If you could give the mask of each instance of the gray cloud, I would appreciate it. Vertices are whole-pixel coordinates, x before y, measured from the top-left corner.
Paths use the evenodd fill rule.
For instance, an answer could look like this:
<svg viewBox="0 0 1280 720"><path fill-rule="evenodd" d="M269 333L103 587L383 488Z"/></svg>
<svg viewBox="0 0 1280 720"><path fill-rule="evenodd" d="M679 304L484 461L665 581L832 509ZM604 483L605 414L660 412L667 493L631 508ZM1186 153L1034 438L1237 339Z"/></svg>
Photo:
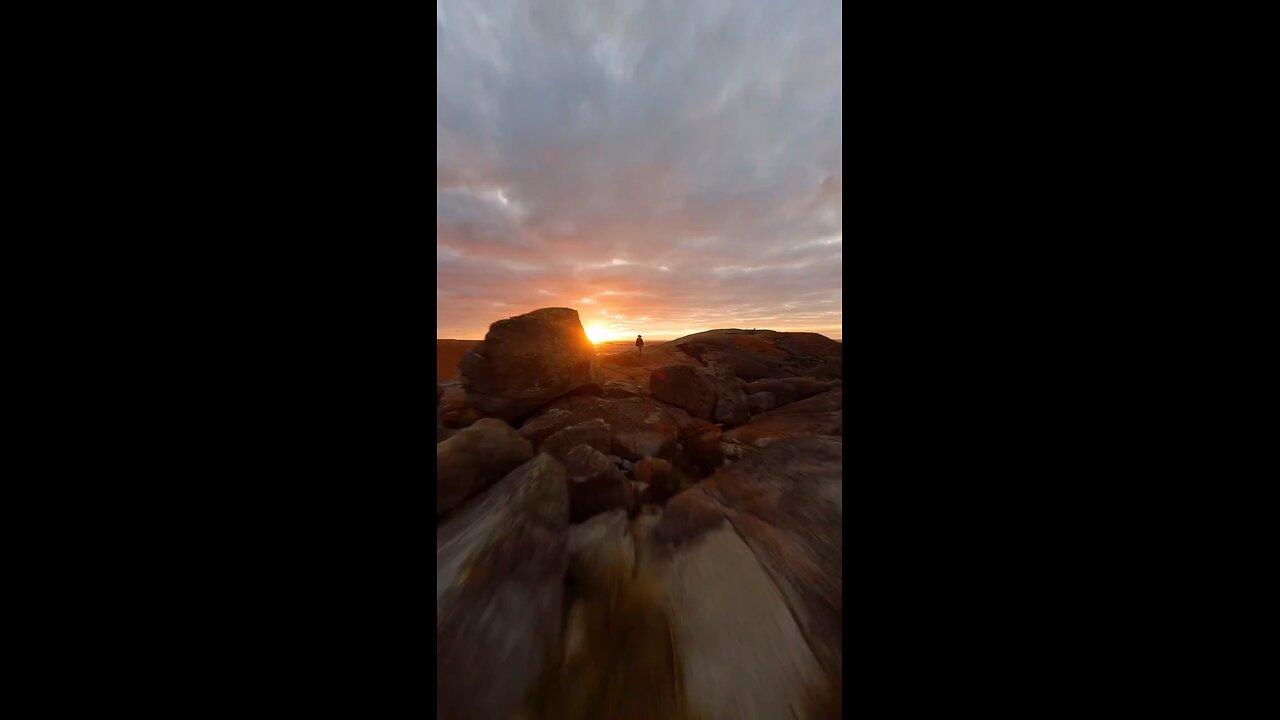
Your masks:
<svg viewBox="0 0 1280 720"><path fill-rule="evenodd" d="M613 304L629 317L607 320L629 330L667 323L676 330L734 326L838 328L841 324L842 150L842 67L841 6L838 0L678 1L437 0L437 330L440 336L480 335L491 321L550 304L569 305L587 317Z"/></svg>

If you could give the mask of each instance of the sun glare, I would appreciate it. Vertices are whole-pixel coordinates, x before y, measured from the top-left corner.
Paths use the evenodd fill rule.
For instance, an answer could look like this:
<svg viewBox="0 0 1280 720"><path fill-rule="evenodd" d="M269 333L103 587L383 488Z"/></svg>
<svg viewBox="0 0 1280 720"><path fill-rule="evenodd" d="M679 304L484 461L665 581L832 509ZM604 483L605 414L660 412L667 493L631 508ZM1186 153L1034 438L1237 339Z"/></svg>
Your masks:
<svg viewBox="0 0 1280 720"><path fill-rule="evenodd" d="M609 339L610 335L609 331L599 326L593 326L586 329L586 333L590 341L594 344L598 344L606 341Z"/></svg>

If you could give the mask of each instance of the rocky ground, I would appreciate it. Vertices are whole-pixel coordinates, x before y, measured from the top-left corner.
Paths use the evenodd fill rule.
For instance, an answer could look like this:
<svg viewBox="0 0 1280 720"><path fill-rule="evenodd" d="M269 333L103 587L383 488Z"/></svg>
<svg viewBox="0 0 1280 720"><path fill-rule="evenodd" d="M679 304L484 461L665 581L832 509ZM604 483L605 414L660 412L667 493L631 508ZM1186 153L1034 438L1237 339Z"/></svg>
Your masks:
<svg viewBox="0 0 1280 720"><path fill-rule="evenodd" d="M467 345L458 360L459 377L437 382L437 711L442 718L836 718L841 709L842 345L818 334L715 329L645 349L597 355L573 309L549 308L494 323L482 343Z"/></svg>

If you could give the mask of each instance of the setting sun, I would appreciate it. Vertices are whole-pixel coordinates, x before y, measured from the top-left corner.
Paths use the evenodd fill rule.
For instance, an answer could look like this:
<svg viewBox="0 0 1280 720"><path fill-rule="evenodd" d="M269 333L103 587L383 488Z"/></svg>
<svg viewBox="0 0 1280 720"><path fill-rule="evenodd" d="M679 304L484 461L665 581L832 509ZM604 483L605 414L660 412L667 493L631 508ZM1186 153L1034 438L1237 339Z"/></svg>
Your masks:
<svg viewBox="0 0 1280 720"><path fill-rule="evenodd" d="M585 329L585 331L590 341L594 344L598 344L606 341L611 337L611 333L605 329L599 326L593 326Z"/></svg>

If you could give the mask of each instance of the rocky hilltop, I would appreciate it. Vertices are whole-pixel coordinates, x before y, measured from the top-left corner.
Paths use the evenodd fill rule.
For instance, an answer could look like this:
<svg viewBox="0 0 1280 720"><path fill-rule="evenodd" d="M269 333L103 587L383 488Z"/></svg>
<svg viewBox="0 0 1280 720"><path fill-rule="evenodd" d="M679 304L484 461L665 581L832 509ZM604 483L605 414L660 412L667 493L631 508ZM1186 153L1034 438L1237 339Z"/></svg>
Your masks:
<svg viewBox="0 0 1280 720"><path fill-rule="evenodd" d="M498 322L458 360L459 381L437 382L437 712L441 718L836 718L841 713L842 345L818 334L729 329L708 331L635 352L597 356L572 308L548 308Z"/></svg>

